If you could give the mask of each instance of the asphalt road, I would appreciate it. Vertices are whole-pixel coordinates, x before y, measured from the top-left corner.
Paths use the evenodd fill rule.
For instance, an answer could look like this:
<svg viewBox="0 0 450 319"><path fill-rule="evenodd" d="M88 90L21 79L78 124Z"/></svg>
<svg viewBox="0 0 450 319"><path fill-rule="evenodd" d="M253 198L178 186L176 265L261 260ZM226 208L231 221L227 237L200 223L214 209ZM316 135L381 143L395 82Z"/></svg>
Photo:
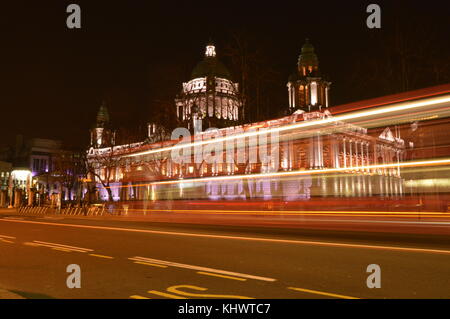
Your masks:
<svg viewBox="0 0 450 319"><path fill-rule="evenodd" d="M262 227L160 223L140 221L81 219L56 216L31 217L3 214L0 218L0 288L27 298L258 298L450 298L450 241L448 235L377 233L312 229L266 228ZM375 263L381 268L381 288L368 288L366 282L368 275L367 266ZM79 264L81 288L68 288L66 282L70 273L66 272L67 265Z"/></svg>

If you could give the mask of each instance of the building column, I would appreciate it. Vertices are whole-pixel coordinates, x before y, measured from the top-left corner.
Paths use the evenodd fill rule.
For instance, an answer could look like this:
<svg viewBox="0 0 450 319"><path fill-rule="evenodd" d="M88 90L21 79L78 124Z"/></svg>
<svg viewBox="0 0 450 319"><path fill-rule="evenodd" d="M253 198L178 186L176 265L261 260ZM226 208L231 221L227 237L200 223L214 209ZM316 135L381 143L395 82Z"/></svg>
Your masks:
<svg viewBox="0 0 450 319"><path fill-rule="evenodd" d="M361 170L364 174L365 171L365 167L364 169L365 164L364 155L364 146L365 142L363 141L362 140L360 145L361 147L361 168L362 166Z"/></svg>
<svg viewBox="0 0 450 319"><path fill-rule="evenodd" d="M343 145L343 162L344 168L347 168L347 163L346 148L346 138L344 138L342 139Z"/></svg>
<svg viewBox="0 0 450 319"><path fill-rule="evenodd" d="M332 151L330 155L332 158L332 159L333 168L340 168L339 157L339 147L338 140L330 136L330 142L331 146L329 147L333 150Z"/></svg>
<svg viewBox="0 0 450 319"><path fill-rule="evenodd" d="M366 145L366 166L370 166L372 164L370 160L369 147L369 142L366 142L365 147ZM370 168L367 168L366 170L370 175Z"/></svg>
<svg viewBox="0 0 450 319"><path fill-rule="evenodd" d="M288 143L289 147L289 157L288 161L289 171L292 171L294 160L294 152L293 141L289 141Z"/></svg>
<svg viewBox="0 0 450 319"><path fill-rule="evenodd" d="M349 156L350 160L349 167L352 168L353 168L353 158L352 145L352 141L350 138L349 143Z"/></svg>

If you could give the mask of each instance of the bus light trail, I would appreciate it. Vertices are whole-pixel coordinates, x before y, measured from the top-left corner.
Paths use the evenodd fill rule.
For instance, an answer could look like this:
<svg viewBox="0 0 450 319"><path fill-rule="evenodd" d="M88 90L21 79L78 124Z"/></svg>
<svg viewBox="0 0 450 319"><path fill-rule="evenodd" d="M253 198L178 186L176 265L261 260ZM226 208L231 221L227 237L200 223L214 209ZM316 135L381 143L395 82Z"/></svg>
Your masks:
<svg viewBox="0 0 450 319"><path fill-rule="evenodd" d="M402 103L403 104L386 107L382 107L365 111L359 111L319 120L307 121L299 123L266 129L261 131L255 131L228 136L224 137L189 143L181 143L174 146L164 147L126 155L123 157L134 157L175 150L199 146L216 143L225 142L231 140L261 135L265 135L270 133L281 132L290 130L316 126L332 123L338 121L344 121L389 113L393 113L399 111L405 111L438 104L446 103L450 102L450 95L438 98L424 100L426 101Z"/></svg>
<svg viewBox="0 0 450 319"><path fill-rule="evenodd" d="M301 170L286 172L263 173L248 175L239 175L195 178L164 181L160 181L142 184L135 184L134 187L141 187L155 185L177 184L214 181L223 181L232 180L249 179L266 178L285 177L307 175L325 174L332 173L370 170L372 169L395 168L420 167L446 165L450 165L450 159L442 159L438 160L433 160L417 161L397 163L357 166L350 168L334 168L310 170ZM108 186L112 189L119 188L126 188L130 186L126 185L121 185L119 186Z"/></svg>

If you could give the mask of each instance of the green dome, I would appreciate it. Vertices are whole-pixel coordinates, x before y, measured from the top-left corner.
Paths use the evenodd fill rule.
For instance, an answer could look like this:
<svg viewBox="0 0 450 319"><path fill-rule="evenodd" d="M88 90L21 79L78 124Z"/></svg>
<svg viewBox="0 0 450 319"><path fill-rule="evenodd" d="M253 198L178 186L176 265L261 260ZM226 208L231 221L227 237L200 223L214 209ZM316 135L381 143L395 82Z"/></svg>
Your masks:
<svg viewBox="0 0 450 319"><path fill-rule="evenodd" d="M104 125L109 123L110 117L109 119L109 114L107 108L103 102L97 114L96 123L97 127L103 127Z"/></svg>
<svg viewBox="0 0 450 319"><path fill-rule="evenodd" d="M298 64L303 66L308 66L312 65L313 66L317 66L319 62L317 56L314 51L314 47L310 44L308 39L306 39L306 41L301 50L301 53L299 57Z"/></svg>
<svg viewBox="0 0 450 319"><path fill-rule="evenodd" d="M214 76L231 80L231 76L228 70L223 63L222 63L215 57L205 57L203 61L199 62L193 70L191 74L191 79L209 76Z"/></svg>

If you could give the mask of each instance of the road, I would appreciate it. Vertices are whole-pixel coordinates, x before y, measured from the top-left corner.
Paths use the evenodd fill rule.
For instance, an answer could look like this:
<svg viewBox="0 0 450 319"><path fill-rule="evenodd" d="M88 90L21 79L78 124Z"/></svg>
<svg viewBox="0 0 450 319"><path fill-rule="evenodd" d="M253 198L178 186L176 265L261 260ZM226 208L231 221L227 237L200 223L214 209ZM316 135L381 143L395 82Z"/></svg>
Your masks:
<svg viewBox="0 0 450 319"><path fill-rule="evenodd" d="M11 213L0 215L0 288L29 298L246 298L450 298L450 240L446 234L404 234L377 232L296 228L275 228L223 225L203 225L169 222L89 219L55 216L21 216ZM366 282L368 275L366 267L374 263L381 267L381 288L368 288ZM80 265L81 274L81 288L68 288L66 282L69 275L65 268L72 264Z"/></svg>

